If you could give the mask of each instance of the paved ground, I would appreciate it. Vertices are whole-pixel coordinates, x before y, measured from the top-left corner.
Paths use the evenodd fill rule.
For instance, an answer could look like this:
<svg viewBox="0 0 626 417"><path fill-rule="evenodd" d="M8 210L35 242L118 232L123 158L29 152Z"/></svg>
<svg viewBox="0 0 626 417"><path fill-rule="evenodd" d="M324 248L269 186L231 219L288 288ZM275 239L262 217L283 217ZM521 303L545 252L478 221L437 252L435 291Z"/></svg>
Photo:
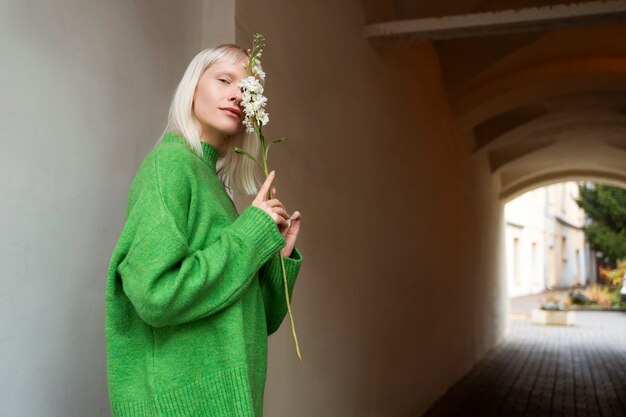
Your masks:
<svg viewBox="0 0 626 417"><path fill-rule="evenodd" d="M510 337L501 345L489 353L424 416L431 417L466 416L541 417L545 416L574 417L600 416L605 417L626 416L626 312L576 312L576 325L572 327L541 326L530 324L530 310L539 305L542 297L532 296L512 300L511 310L512 328Z"/></svg>

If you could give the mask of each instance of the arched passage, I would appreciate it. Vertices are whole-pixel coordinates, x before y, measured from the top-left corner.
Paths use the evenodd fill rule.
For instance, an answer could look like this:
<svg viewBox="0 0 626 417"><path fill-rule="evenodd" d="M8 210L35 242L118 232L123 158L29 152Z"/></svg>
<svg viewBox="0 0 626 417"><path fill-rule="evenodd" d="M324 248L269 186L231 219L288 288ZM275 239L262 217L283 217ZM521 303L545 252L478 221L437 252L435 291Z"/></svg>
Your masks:
<svg viewBox="0 0 626 417"><path fill-rule="evenodd" d="M477 74L452 101L457 131L464 137L473 156L485 154L491 171L500 184L500 198L507 199L535 185L568 177L589 177L622 183L626 180L626 60L620 56L599 55L596 51L574 57L566 55L558 59L559 52L548 56L544 51L555 47L548 37L534 43L532 48L527 46L499 59L500 63ZM603 39L602 29L597 29L596 39ZM538 51L544 54L537 58Z"/></svg>

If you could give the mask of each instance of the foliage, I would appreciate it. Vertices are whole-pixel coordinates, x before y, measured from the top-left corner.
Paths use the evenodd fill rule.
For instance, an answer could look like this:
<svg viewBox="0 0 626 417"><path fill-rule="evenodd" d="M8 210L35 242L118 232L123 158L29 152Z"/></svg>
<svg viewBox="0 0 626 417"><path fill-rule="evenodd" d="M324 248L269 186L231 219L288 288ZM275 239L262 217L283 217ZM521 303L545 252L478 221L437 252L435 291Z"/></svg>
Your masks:
<svg viewBox="0 0 626 417"><path fill-rule="evenodd" d="M600 275L607 284L613 289L617 289L621 288L623 278L626 273L626 260L617 260L617 268L607 268L600 266L599 271Z"/></svg>
<svg viewBox="0 0 626 417"><path fill-rule="evenodd" d="M579 288L575 289L569 293L569 296L571 304L576 305L586 305L590 303L589 299L583 290Z"/></svg>
<svg viewBox="0 0 626 417"><path fill-rule="evenodd" d="M546 297L545 302L541 304L541 309L545 310L560 311L564 310L565 308L565 304L560 301L560 297L558 295L554 294L547 294Z"/></svg>
<svg viewBox="0 0 626 417"><path fill-rule="evenodd" d="M606 286L596 284L587 289L581 289L579 288L575 289L569 293L569 297L571 304L581 305L600 306L605 307L618 306L622 305L620 297L619 289L613 288Z"/></svg>
<svg viewBox="0 0 626 417"><path fill-rule="evenodd" d="M589 289L587 294L591 302L597 304L601 306L609 307L613 304L614 296L609 288L605 286L601 286L596 284Z"/></svg>
<svg viewBox="0 0 626 417"><path fill-rule="evenodd" d="M541 305L541 309L546 310L557 311L561 311L565 309L565 307L562 303L550 301L547 301Z"/></svg>
<svg viewBox="0 0 626 417"><path fill-rule="evenodd" d="M587 238L595 250L602 251L612 265L616 265L618 259L626 258L626 190L605 184L595 184L590 187L583 185L579 185L579 198L575 201L584 210L592 222L583 228Z"/></svg>

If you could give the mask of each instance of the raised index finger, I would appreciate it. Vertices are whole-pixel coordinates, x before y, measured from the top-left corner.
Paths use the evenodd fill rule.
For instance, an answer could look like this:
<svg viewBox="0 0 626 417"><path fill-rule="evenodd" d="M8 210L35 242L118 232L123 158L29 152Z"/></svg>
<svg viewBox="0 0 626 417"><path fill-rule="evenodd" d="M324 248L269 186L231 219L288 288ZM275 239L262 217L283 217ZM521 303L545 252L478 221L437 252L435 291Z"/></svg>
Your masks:
<svg viewBox="0 0 626 417"><path fill-rule="evenodd" d="M275 171L273 170L272 170L267 177L265 181L261 187L257 195L257 198L260 198L260 201L264 201L268 200L268 192L273 180L275 175Z"/></svg>

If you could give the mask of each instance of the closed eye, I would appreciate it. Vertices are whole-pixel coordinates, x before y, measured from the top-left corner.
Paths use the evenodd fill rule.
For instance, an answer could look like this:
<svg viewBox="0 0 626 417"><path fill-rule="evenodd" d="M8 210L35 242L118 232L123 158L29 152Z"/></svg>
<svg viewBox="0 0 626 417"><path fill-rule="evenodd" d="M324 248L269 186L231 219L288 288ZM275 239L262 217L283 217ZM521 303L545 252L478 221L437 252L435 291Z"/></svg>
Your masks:
<svg viewBox="0 0 626 417"><path fill-rule="evenodd" d="M229 84L229 81L225 79L220 79L218 80L224 83Z"/></svg>

